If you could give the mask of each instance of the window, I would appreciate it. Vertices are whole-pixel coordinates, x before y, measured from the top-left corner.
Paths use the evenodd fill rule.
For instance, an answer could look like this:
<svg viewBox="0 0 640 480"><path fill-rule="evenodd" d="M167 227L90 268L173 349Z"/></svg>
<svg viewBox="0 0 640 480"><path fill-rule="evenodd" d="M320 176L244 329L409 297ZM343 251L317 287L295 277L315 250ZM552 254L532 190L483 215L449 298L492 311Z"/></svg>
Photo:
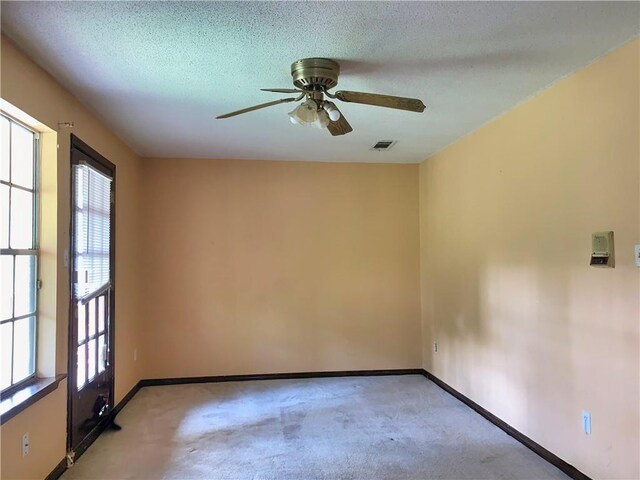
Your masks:
<svg viewBox="0 0 640 480"><path fill-rule="evenodd" d="M5 393L26 382L35 376L38 252L37 243L37 170L38 134L2 113L0 119L1 132L0 189L0 380L0 392Z"/></svg>

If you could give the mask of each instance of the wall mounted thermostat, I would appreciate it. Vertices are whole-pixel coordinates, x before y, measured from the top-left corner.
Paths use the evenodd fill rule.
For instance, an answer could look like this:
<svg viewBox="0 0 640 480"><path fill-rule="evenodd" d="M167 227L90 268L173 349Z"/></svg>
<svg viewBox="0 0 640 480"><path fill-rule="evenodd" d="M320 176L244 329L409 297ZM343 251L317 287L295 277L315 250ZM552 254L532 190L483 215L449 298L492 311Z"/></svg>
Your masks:
<svg viewBox="0 0 640 480"><path fill-rule="evenodd" d="M606 231L604 232L597 232L592 234L592 251L590 265L598 267L605 267L614 268L614 231Z"/></svg>

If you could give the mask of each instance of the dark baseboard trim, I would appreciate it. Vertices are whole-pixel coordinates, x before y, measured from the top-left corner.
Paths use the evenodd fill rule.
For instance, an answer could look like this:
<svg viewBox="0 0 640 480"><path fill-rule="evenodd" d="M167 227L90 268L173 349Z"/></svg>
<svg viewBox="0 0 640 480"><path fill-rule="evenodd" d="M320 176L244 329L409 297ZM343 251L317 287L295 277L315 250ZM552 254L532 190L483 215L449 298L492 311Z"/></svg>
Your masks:
<svg viewBox="0 0 640 480"><path fill-rule="evenodd" d="M75 451L75 456L74 461L77 461L82 455L91 445L104 431L114 420L116 416L123 408L135 395L142 387L139 381L123 398L112 410L110 414L95 427L91 432L78 446ZM45 480L58 480L67 469L67 460L66 456L50 473Z"/></svg>
<svg viewBox="0 0 640 480"><path fill-rule="evenodd" d="M592 479L582 472L511 426L458 391L426 370L422 370L423 375L451 395L472 409L499 428L531 450L542 458L556 467L574 480L590 480Z"/></svg>
<svg viewBox="0 0 640 480"><path fill-rule="evenodd" d="M171 378L153 379L144 379L140 381L141 387L185 384L230 382L245 381L268 380L299 379L335 377L370 376L411 375L423 375L423 369L390 369L386 370L365 370L343 371L305 372L261 374L232 375L212 376Z"/></svg>
<svg viewBox="0 0 640 480"><path fill-rule="evenodd" d="M67 468L67 462L66 458L63 458L59 463L45 478L45 480L58 480L66 470Z"/></svg>
<svg viewBox="0 0 640 480"><path fill-rule="evenodd" d="M141 381L137 382L132 388L121 400L114 408L111 413L111 420L115 419L116 416L137 393L142 387Z"/></svg>

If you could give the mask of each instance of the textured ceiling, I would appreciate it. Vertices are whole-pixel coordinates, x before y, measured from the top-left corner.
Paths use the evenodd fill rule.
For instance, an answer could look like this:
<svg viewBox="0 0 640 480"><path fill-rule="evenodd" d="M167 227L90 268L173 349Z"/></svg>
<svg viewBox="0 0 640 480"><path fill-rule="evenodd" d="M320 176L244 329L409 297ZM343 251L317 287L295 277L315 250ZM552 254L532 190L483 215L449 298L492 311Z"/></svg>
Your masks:
<svg viewBox="0 0 640 480"><path fill-rule="evenodd" d="M419 162L562 77L578 69L639 33L640 4L635 2L513 2L507 3L451 2L95 2L2 2L2 31L95 112L138 153L145 156L340 161ZM342 68L338 89L418 97L428 106L423 114L345 103L338 105L355 130L344 137L332 137L325 131L290 124L287 113L293 106L285 104L224 120L214 120L215 115L282 97L258 89L291 87L290 62L310 55L338 59ZM376 140L398 140L392 150L382 153L368 150Z"/></svg>

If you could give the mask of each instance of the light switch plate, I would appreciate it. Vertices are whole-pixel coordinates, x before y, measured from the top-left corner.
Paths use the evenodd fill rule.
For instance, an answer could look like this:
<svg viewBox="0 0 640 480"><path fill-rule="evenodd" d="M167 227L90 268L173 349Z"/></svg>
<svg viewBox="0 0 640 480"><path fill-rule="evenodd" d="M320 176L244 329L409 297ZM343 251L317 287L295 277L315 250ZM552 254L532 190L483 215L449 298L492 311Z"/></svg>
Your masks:
<svg viewBox="0 0 640 480"><path fill-rule="evenodd" d="M638 267L640 267L640 244L636 244L638 245L635 245L635 265Z"/></svg>
<svg viewBox="0 0 640 480"><path fill-rule="evenodd" d="M591 267L600 267L615 268L614 239L614 231L602 231L600 232L596 232L592 234L592 253L590 263Z"/></svg>

